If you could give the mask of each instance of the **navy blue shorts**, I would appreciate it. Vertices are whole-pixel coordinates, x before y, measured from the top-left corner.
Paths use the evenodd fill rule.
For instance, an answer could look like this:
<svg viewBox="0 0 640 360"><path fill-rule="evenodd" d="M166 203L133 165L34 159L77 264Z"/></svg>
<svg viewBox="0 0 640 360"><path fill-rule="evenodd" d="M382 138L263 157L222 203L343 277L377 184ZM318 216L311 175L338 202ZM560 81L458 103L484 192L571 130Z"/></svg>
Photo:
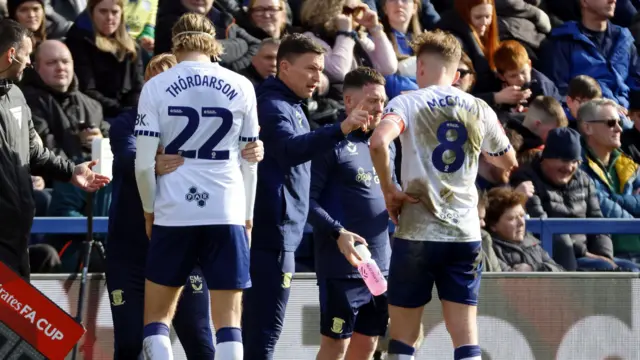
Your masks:
<svg viewBox="0 0 640 360"><path fill-rule="evenodd" d="M388 299L390 305L406 308L415 308L423 306L431 301L434 283L440 299L457 303L472 305L477 305L477 301L482 270L481 255L481 241L456 243L427 241L417 241L395 238L392 247L388 286Z"/></svg>
<svg viewBox="0 0 640 360"><path fill-rule="evenodd" d="M321 334L334 339L345 339L350 338L354 332L367 336L384 336L388 325L388 306L386 293L375 297L371 293L362 279L318 279L319 290L321 319Z"/></svg>
<svg viewBox="0 0 640 360"><path fill-rule="evenodd" d="M251 284L249 269L249 247L245 227L238 225L212 225L202 226L172 227L153 225L152 236L149 247L145 272L146 279L157 284L173 287L179 287L183 285L188 275L196 265L200 265L204 278L207 283L209 290L237 290L249 288Z"/></svg>

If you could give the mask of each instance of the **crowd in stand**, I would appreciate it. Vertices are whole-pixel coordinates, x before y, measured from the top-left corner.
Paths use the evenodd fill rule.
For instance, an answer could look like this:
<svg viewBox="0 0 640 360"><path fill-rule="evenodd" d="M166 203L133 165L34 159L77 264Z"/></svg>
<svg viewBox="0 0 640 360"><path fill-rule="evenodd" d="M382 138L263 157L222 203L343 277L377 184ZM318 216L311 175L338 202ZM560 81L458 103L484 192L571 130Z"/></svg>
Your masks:
<svg viewBox="0 0 640 360"><path fill-rule="evenodd" d="M427 29L444 29L459 39L465 53L459 66L460 78L456 86L486 101L497 112L518 155L520 167L510 173L494 167L481 157L477 186L483 194L479 207L484 229L485 271L553 271L598 270L640 271L640 235L555 235L552 259L526 227L524 218L635 218L640 216L640 65L636 45L640 40L640 0L249 0L0 0L0 12L33 31L35 40L32 64L18 85L26 97L36 129L46 146L57 154L79 163L89 159L93 139L109 136L109 119L136 105L143 85L144 66L152 55L171 51L171 27L184 12L196 12L211 18L224 51L219 63L249 78L256 87L276 72L276 55L281 37L290 32L304 33L325 48L325 68L316 94L303 105L312 129L338 121L343 110L342 85L346 73L361 66L373 67L385 77L387 98L418 89L415 78L416 60L409 45L413 36ZM87 196L73 185L33 176L38 216L86 216ZM45 260L39 255L32 265L33 271L75 271L82 236L59 235L33 238L33 242L48 244L55 250ZM98 191L92 208L95 216L107 216L110 200L110 187ZM312 270L311 236L298 251L299 270ZM100 262L94 262L95 270L102 268ZM402 151L398 145L397 164Z"/></svg>

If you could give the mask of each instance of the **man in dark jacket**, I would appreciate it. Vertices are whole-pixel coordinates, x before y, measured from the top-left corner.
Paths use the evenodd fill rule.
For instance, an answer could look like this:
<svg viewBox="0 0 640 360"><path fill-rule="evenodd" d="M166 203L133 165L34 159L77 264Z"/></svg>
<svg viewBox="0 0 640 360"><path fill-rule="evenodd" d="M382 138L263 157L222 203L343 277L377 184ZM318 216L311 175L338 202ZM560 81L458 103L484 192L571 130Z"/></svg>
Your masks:
<svg viewBox="0 0 640 360"><path fill-rule="evenodd" d="M213 22L216 32L216 38L225 50L220 59L221 64L237 72L249 66L251 62L251 58L257 53L260 45L260 41L247 33L245 30L236 24L232 14L214 7L213 0L206 0L202 6L192 6L190 2L184 0L180 1L174 0L163 3L157 17L154 54L159 54L171 51L171 31L173 26L180 17L182 15L188 12L192 12L207 16Z"/></svg>
<svg viewBox="0 0 640 360"><path fill-rule="evenodd" d="M352 358L371 359L379 337L385 334L388 321L387 301L386 294L373 297L356 268L361 259L356 250L356 246L366 246L382 272L386 277L391 254L388 225L389 221L383 194L369 152L369 140L373 129L380 120L386 99L384 77L373 69L362 67L345 74L343 91L346 114L341 115L343 119L355 111L366 112L375 118L367 131L355 131L329 151L315 157L312 162L309 222L314 227L314 239L316 270L320 294L321 322L320 331L323 337L317 359L337 359L347 352ZM395 149L393 141L390 146L390 162L393 170Z"/></svg>
<svg viewBox="0 0 640 360"><path fill-rule="evenodd" d="M295 271L294 253L301 242L309 208L310 178L310 162L313 157L331 149L351 132L368 124L369 117L357 112L340 123L309 131L309 124L302 108L303 101L311 97L319 83L324 66L323 48L307 37L299 34L287 35L282 41L277 56L278 75L266 80L257 91L257 105L261 129L260 136L264 143L265 157L259 164L259 173L254 214L253 236L251 250L251 270L252 288L245 290L243 305L243 331L244 355L246 360L272 360L276 343L281 333L293 275Z"/></svg>
<svg viewBox="0 0 640 360"><path fill-rule="evenodd" d="M588 175L578 167L582 157L582 152L579 133L569 128L557 128L549 132L541 156L512 175L511 182L514 187L524 181L532 181L536 193L528 199L526 209L531 218L603 218L595 186ZM553 250L553 259L570 272L580 268L594 270L613 269L619 266L638 270L631 261L613 258L613 240L607 235L561 234L554 237Z"/></svg>
<svg viewBox="0 0 640 360"><path fill-rule="evenodd" d="M34 213L31 174L54 178L63 181L69 181L86 191L95 191L109 182L109 178L93 173L90 169L96 162L75 165L70 161L57 157L44 146L33 125L29 108L20 89L11 83L19 81L26 66L30 64L29 54L32 50L31 33L15 21L5 19L0 22L0 76L0 170L0 214L3 214L0 221L0 260L15 270L24 278L28 280L30 275L27 246Z"/></svg>
<svg viewBox="0 0 640 360"><path fill-rule="evenodd" d="M32 113L32 117L35 129L47 148L51 149L55 154L79 163L86 161L91 155L91 143L94 138L108 137L109 124L103 119L102 110L100 103L79 91L77 79L74 74L73 60L69 51L65 44L56 40L46 40L37 48L35 56L35 70L29 69L25 71L25 75L20 85Z"/></svg>

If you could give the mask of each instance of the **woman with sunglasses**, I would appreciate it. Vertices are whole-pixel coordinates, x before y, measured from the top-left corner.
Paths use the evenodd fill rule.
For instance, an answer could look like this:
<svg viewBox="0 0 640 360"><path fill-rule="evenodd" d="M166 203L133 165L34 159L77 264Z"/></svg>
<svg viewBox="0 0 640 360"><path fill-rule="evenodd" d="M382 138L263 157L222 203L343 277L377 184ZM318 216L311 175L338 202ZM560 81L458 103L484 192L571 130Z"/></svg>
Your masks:
<svg viewBox="0 0 640 360"><path fill-rule="evenodd" d="M398 63L391 43L384 32L383 26L379 23L377 13L371 10L359 0L328 0L324 1L312 0L304 0L301 11L301 21L304 27L311 30L305 34L313 39L324 47L326 51L324 58L325 62L325 72L336 91L331 97L341 102L342 83L346 74L350 71L360 66L366 66L374 68L384 75L390 75L396 72Z"/></svg>

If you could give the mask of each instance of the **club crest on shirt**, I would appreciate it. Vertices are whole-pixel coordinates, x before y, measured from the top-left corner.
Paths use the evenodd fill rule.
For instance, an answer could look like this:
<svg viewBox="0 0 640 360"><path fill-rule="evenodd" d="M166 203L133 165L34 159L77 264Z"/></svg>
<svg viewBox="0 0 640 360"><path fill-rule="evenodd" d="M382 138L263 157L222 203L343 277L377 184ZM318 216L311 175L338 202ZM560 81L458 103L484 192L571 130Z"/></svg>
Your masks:
<svg viewBox="0 0 640 360"><path fill-rule="evenodd" d="M341 334L343 331L343 326L345 322L346 321L342 319L337 317L335 317L331 320L333 320L333 325L332 323L331 331L337 334Z"/></svg>
<svg viewBox="0 0 640 360"><path fill-rule="evenodd" d="M357 145L349 141L347 141L346 149L347 149L349 153L353 155L357 155Z"/></svg>
<svg viewBox="0 0 640 360"><path fill-rule="evenodd" d="M119 289L111 292L111 296L112 300L111 304L114 306L120 306L124 304L125 302L124 298L123 300L123 295L124 291Z"/></svg>

